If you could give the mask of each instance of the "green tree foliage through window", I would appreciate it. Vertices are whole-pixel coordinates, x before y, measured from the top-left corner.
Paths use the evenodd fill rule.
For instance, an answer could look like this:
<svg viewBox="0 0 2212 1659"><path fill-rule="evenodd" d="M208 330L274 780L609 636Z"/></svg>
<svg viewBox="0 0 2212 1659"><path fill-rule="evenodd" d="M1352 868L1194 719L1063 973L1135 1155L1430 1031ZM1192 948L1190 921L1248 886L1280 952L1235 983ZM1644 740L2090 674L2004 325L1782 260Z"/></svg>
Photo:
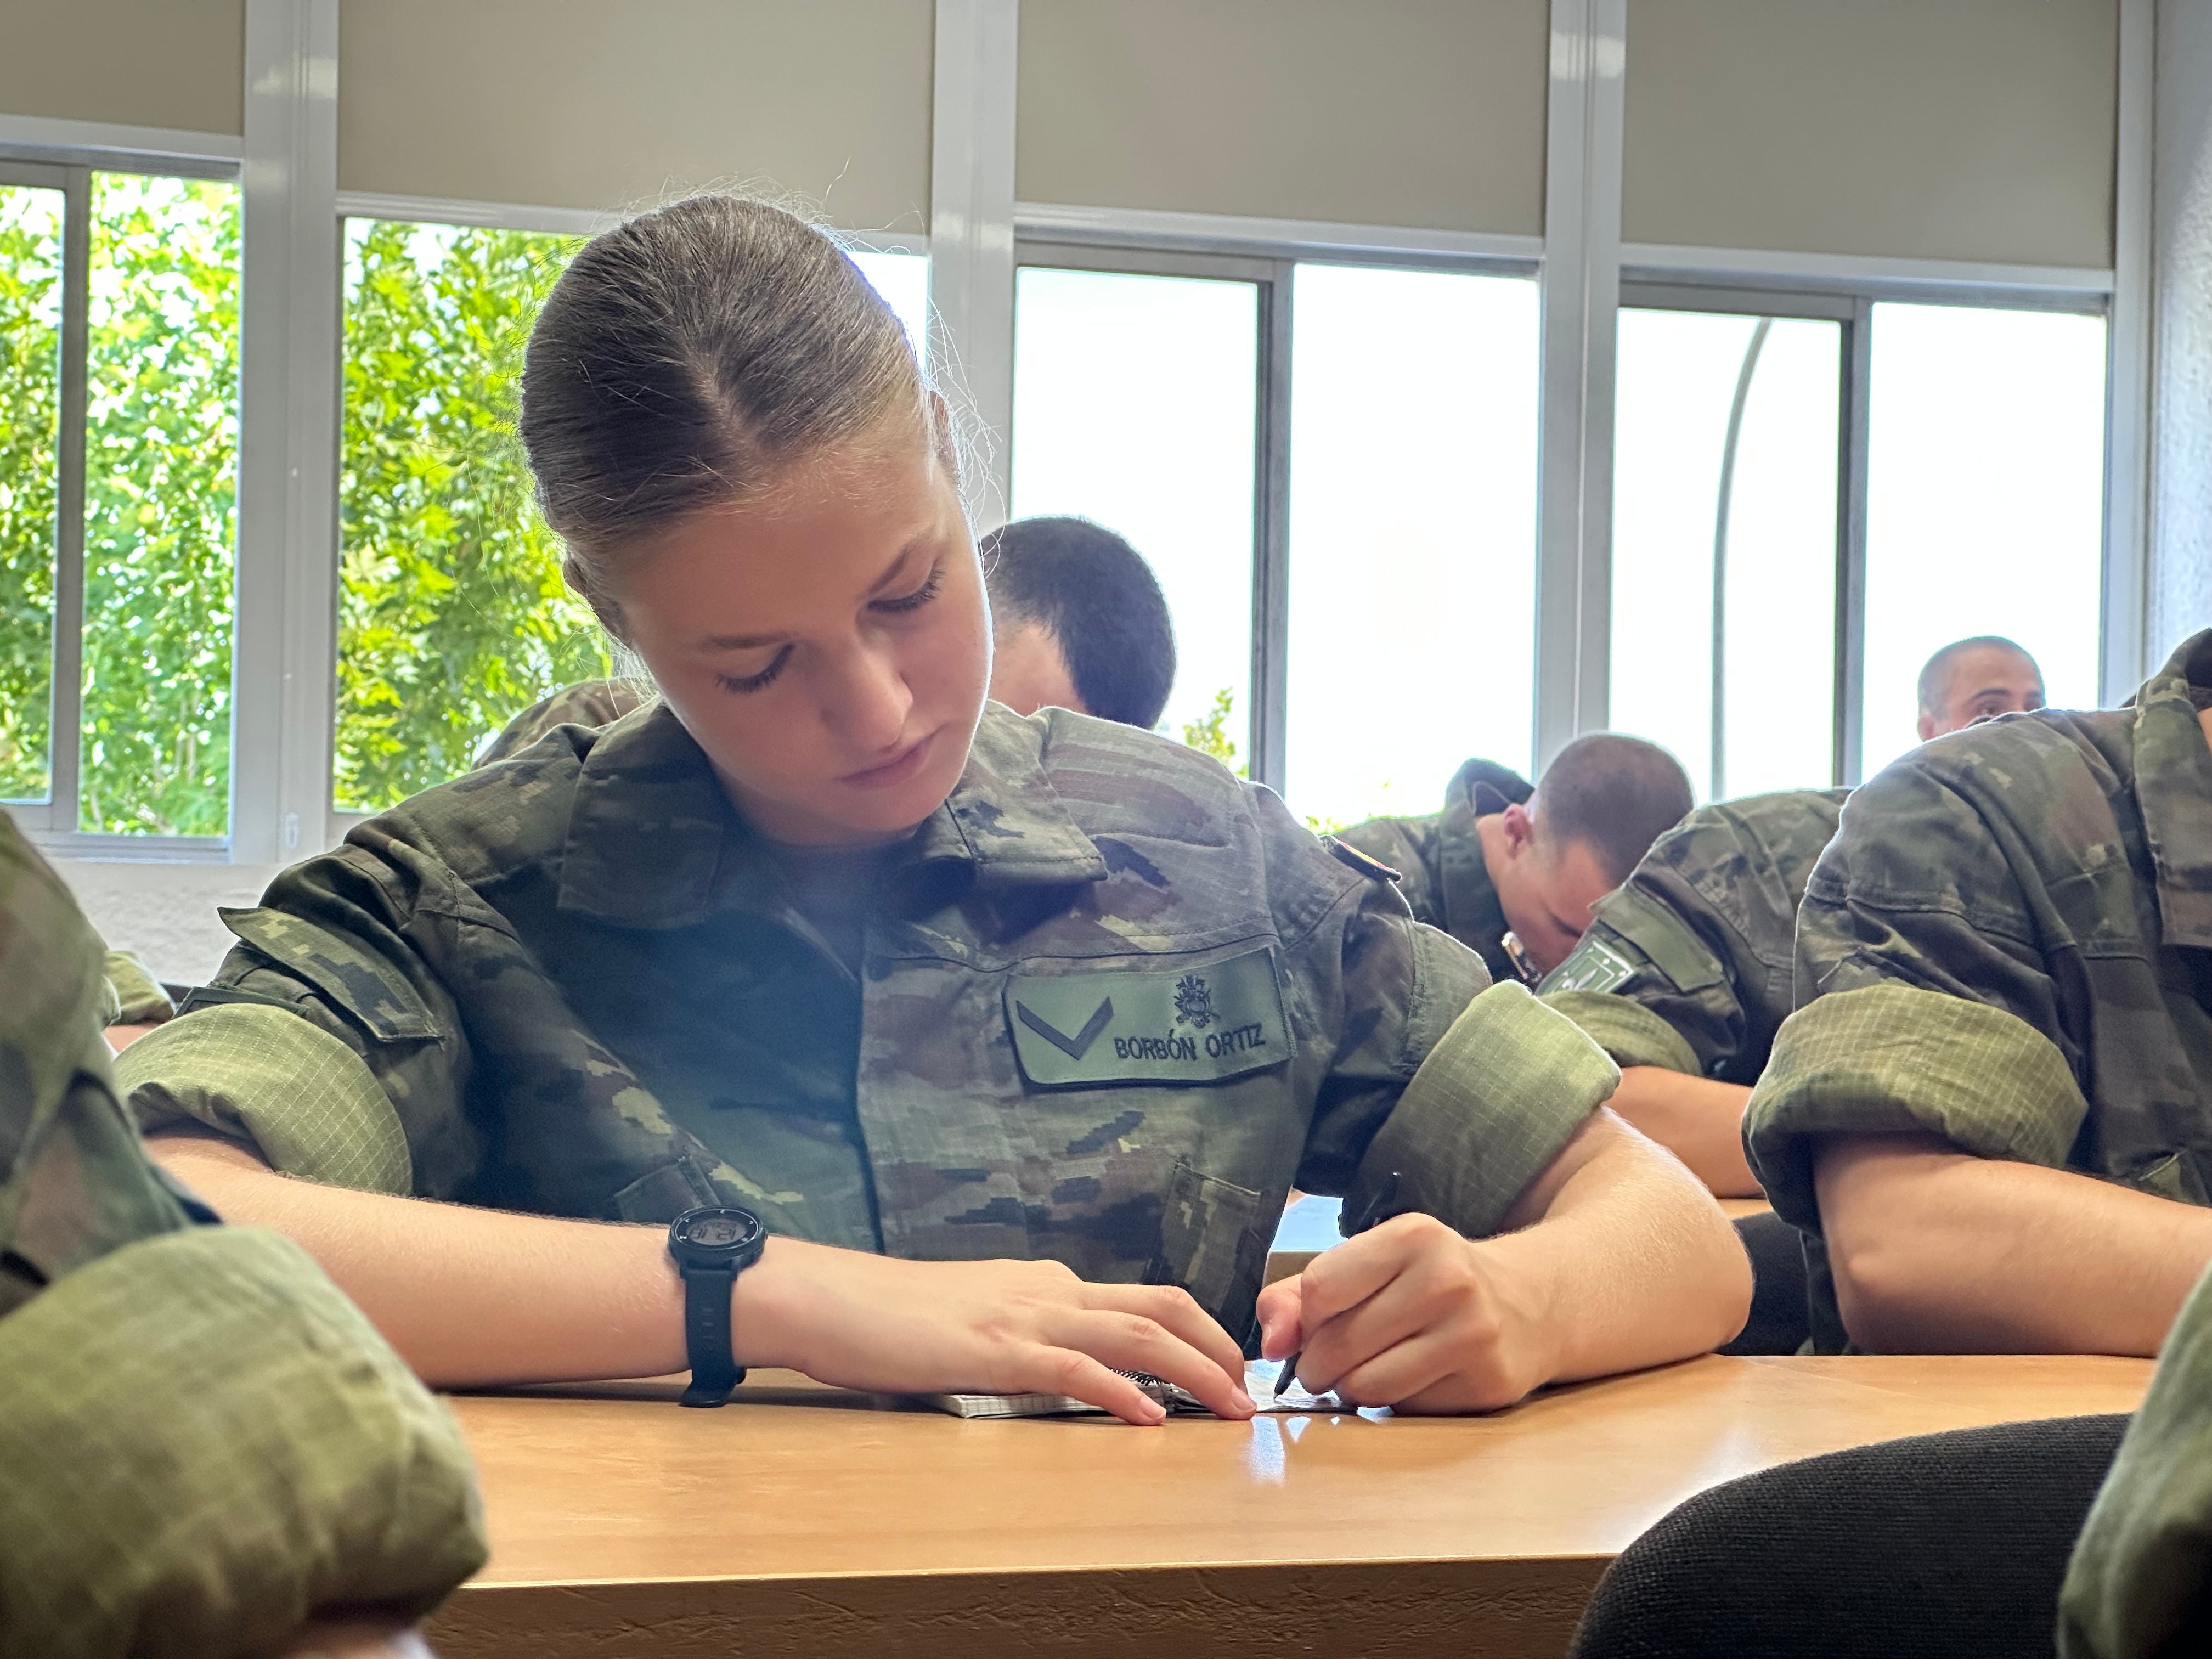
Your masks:
<svg viewBox="0 0 2212 1659"><path fill-rule="evenodd" d="M47 755L52 664L52 582L57 501L63 195L57 190L0 185L0 799L42 799L50 788Z"/></svg>
<svg viewBox="0 0 2212 1659"><path fill-rule="evenodd" d="M580 239L520 232L354 221L348 232L336 797L342 809L377 810L466 770L477 749L514 713L557 686L612 672L605 645L587 608L564 588L558 543L537 514L514 425L522 351L538 309Z"/></svg>

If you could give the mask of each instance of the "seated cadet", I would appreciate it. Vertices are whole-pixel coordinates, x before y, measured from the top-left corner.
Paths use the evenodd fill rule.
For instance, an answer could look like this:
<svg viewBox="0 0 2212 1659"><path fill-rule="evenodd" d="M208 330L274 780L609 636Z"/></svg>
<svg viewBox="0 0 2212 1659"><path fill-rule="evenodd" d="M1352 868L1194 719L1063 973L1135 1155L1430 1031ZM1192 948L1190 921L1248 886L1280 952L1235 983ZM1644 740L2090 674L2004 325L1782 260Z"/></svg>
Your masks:
<svg viewBox="0 0 2212 1659"><path fill-rule="evenodd" d="M2039 711L2046 702L2039 665L2024 648L2002 636L1985 635L1960 640L1940 648L1925 664L1918 678L1918 734L1923 742L2007 713Z"/></svg>
<svg viewBox="0 0 2212 1659"><path fill-rule="evenodd" d="M1688 813L1694 801L1686 775L1670 753L1642 739L1597 732L1576 739L1561 750L1536 787L1495 763L1471 758L1451 780L1443 811L1423 817L1378 817L1340 832L1338 838L1395 870L1414 917L1449 933L1480 955L1493 980L1536 981L1567 957L1589 922L1593 904L1626 878L1657 836Z"/></svg>
<svg viewBox="0 0 2212 1659"><path fill-rule="evenodd" d="M1022 714L1058 706L1149 731L1157 726L1172 689L1176 667L1176 644L1165 599L1149 566L1123 538L1079 517L1044 517L1016 521L985 536L980 544L994 635L989 696Z"/></svg>
<svg viewBox="0 0 2212 1659"><path fill-rule="evenodd" d="M1625 884L1597 902L1593 923L1571 956L1542 981L1543 1000L1575 1020L1624 1070L1612 1109L1680 1158L1718 1195L1747 1197L1759 1192L1741 1149L1741 1115L1778 1027L1792 1009L1794 932L1797 906L1815 862L1834 832L1847 790L1781 792L1699 808L1656 842Z"/></svg>
<svg viewBox="0 0 2212 1659"><path fill-rule="evenodd" d="M160 1156L233 1214L289 1231L318 1255L428 1378L447 1383L659 1374L690 1365L697 1404L720 1404L741 1365L782 1365L859 1389L1062 1391L1145 1424L1164 1413L1121 1370L1164 1376L1228 1416L1249 1414L1241 1349L1259 1325L1269 1355L1303 1347L1302 1378L1358 1401L1445 1411L1498 1407L1541 1384L1697 1354L1735 1334L1748 1304L1748 1268L1719 1208L1678 1164L1601 1109L1618 1072L1571 1024L1408 915L1394 886L1324 851L1275 797L1178 743L1057 708L1026 720L985 702L988 618L945 404L927 388L898 320L832 240L770 205L703 196L632 219L576 254L538 317L526 360L520 431L571 580L656 678L661 698L597 733L564 727L515 759L418 795L275 880L212 988L119 1062ZM1395 1191L1401 1212L1259 1296L1267 1248L1291 1182L1362 1203Z"/></svg>
<svg viewBox="0 0 2212 1659"><path fill-rule="evenodd" d="M110 991L98 941L56 876L0 813L0 1655L10 1659L271 1653L314 1614L380 1608L395 1623L424 1613L485 1560L470 1461L453 1421L299 1248L276 1235L226 1227L149 1165L116 1095L100 1024Z"/></svg>
<svg viewBox="0 0 2212 1659"><path fill-rule="evenodd" d="M1855 793L1808 884L1797 928L1797 1001L1746 1110L1749 1158L1778 1213L1807 1231L1815 1341L1823 1350L2155 1352L2212 1243L2212 759L2203 710L2212 707L2212 632L2191 638L2123 711L2017 714L1937 739L1898 761Z"/></svg>
<svg viewBox="0 0 2212 1659"><path fill-rule="evenodd" d="M1750 1196L1759 1190L1741 1147L1741 1115L1780 1024L1792 1010L1796 912L1815 862L1834 833L1847 790L1778 792L1700 808L1658 842L1627 882L1597 904L1594 924L1573 954L1542 983L1544 998L1578 1023L1625 1069L1612 1109L1679 1155L1720 1196ZM1957 641L1936 653L1919 675L1920 733L1923 742L2006 712L2043 706L2039 670L2021 647L1993 635Z"/></svg>

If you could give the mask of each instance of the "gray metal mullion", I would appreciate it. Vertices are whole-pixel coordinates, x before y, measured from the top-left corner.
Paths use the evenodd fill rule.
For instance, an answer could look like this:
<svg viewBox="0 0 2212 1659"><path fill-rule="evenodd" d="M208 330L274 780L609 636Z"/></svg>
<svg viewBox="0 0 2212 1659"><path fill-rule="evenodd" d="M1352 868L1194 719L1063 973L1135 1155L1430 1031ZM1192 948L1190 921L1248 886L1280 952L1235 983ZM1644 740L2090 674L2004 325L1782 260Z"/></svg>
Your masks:
<svg viewBox="0 0 2212 1659"><path fill-rule="evenodd" d="M85 626L84 529L88 404L89 170L71 168L64 190L61 369L52 635L52 670L49 725L50 831L71 834L80 828L82 731L83 630Z"/></svg>
<svg viewBox="0 0 2212 1659"><path fill-rule="evenodd" d="M1251 777L1281 793L1285 783L1287 738L1289 537L1294 263L1279 260L1260 291L1259 371L1255 390L1255 459L1250 726L1249 735Z"/></svg>
<svg viewBox="0 0 2212 1659"><path fill-rule="evenodd" d="M1839 441L1832 775L1837 785L1856 787L1861 781L1863 757L1863 710L1872 301L1861 298L1844 330L1838 433Z"/></svg>

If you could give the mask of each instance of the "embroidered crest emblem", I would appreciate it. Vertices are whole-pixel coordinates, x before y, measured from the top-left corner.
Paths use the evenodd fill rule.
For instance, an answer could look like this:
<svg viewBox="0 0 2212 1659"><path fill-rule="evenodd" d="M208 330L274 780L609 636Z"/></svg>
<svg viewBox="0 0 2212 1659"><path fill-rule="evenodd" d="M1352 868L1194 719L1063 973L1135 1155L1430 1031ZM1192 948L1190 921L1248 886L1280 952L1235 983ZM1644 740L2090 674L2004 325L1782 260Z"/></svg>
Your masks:
<svg viewBox="0 0 2212 1659"><path fill-rule="evenodd" d="M1177 1024L1188 1024L1202 1030L1213 1023L1217 1016L1212 1005L1210 989L1205 978L1194 973L1184 975L1177 981L1174 994Z"/></svg>

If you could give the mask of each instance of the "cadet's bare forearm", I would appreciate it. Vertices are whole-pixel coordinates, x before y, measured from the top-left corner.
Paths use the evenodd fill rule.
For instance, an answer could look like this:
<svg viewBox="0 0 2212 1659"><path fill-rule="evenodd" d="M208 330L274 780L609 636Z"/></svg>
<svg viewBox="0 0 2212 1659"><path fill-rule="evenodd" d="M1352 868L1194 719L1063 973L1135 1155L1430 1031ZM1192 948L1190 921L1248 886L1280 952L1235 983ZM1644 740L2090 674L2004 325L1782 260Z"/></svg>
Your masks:
<svg viewBox="0 0 2212 1659"><path fill-rule="evenodd" d="M1624 1067L1620 1087L1607 1103L1626 1121L1676 1155L1717 1196L1755 1198L1762 1190L1746 1160L1741 1140L1741 1117L1751 1090L1654 1066Z"/></svg>
<svg viewBox="0 0 2212 1659"><path fill-rule="evenodd" d="M2212 1258L2212 1212L2070 1172L1965 1154L1931 1136L1832 1137L1819 1151L1815 1169L1822 1224L1844 1325L1859 1346L1881 1352L2088 1352L2154 1356L2189 1291Z"/></svg>
<svg viewBox="0 0 2212 1659"><path fill-rule="evenodd" d="M451 1388L508 1382L660 1375L685 1367L681 1285L666 1255L665 1229L600 1224L483 1210L322 1186L276 1174L250 1152L223 1139L159 1133L148 1140L149 1152L231 1222L282 1232L305 1248L428 1383Z"/></svg>
<svg viewBox="0 0 2212 1659"><path fill-rule="evenodd" d="M1508 1224L1520 1229L1479 1246L1540 1299L1539 1328L1549 1334L1541 1381L1561 1382L1632 1370L1705 1352L1732 1339L1744 1326L1753 1291L1749 1265L1733 1228L1711 1196L1680 1162L1601 1108L1517 1203Z"/></svg>

